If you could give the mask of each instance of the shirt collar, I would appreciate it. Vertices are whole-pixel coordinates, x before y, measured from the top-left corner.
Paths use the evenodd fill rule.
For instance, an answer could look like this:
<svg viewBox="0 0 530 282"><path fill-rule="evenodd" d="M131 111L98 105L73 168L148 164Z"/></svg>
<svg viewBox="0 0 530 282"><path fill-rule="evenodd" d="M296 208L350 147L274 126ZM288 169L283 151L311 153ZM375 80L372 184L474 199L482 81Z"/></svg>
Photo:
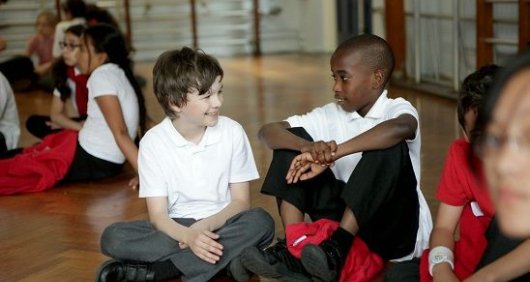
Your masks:
<svg viewBox="0 0 530 282"><path fill-rule="evenodd" d="M175 141L175 145L179 147L192 146L198 146L205 147L216 143L220 141L221 135L221 130L219 125L219 121L215 126L211 127L207 127L205 132L199 144L194 144L184 138L176 129L173 125L170 118L166 117L164 121L166 126L170 128L170 132L173 132L174 139Z"/></svg>
<svg viewBox="0 0 530 282"><path fill-rule="evenodd" d="M374 104L368 112L364 117L365 118L376 119L380 118L383 116L386 102L388 100L387 95L387 90L385 89L378 98ZM349 113L349 117L351 121L356 119L363 118L363 117L362 118L357 111Z"/></svg>

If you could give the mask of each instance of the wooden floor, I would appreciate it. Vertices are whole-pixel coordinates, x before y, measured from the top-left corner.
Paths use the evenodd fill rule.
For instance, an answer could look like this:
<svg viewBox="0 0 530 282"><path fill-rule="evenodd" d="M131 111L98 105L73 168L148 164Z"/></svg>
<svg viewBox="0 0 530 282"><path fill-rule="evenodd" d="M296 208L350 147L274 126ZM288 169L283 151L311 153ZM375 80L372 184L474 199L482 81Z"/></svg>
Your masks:
<svg viewBox="0 0 530 282"><path fill-rule="evenodd" d="M42 193L0 197L0 248L1 252L0 281L91 281L98 266L107 258L99 252L99 237L105 227L112 222L147 218L145 202L137 197L137 192L129 189L126 184L133 175L128 166L124 173L113 179L60 186ZM219 58L225 72L224 85L225 101L221 113L240 122L246 130L251 142L260 175L264 176L271 158L271 152L258 142L256 135L259 127L266 123L283 119L293 114L305 112L316 106L332 101L332 83L327 55L275 55L258 58L244 57ZM434 198L434 193L448 145L459 133L456 118L454 101L408 90L390 87L391 96L403 96L418 108L420 117L422 140L422 173L421 184L432 211L437 207ZM32 114L48 114L51 94L35 91L15 94L23 127L27 117ZM146 77L148 83L145 90L148 110L155 120L161 120L163 114L152 92L151 63L137 64L136 72ZM261 179L251 184L253 205L266 208L276 220L278 236L282 234L273 198L259 194ZM20 145L29 146L39 141L27 133L24 127Z"/></svg>

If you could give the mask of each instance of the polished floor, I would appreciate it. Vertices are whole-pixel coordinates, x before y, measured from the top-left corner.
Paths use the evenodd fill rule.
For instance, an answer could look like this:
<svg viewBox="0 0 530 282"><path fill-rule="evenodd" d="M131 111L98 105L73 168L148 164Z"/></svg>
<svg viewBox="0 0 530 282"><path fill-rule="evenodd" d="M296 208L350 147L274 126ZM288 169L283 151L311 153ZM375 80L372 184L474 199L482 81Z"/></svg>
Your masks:
<svg viewBox="0 0 530 282"><path fill-rule="evenodd" d="M42 193L0 197L0 246L2 262L0 266L0 281L92 281L98 265L107 258L99 252L99 237L105 227L112 222L147 218L145 202L137 197L137 192L127 188L127 182L133 175L129 166L116 178L99 181L62 185ZM302 113L332 100L332 83L327 55L275 55L258 58L250 57L219 58L225 71L224 86L225 100L221 113L240 122L246 130L252 145L260 176L264 176L271 158L271 152L257 140L256 134L262 124L283 119L293 114ZM459 135L455 111L455 101L414 91L390 87L390 96L407 98L417 109L420 115L422 142L422 173L421 186L433 212L437 206L434 194L447 149L451 141ZM30 114L48 114L51 95L38 91L15 93L22 126ZM145 92L149 114L156 120L162 120L163 114L152 92L151 73L152 64L143 63L136 66L136 72L148 79ZM278 236L282 234L274 200L259 193L262 179L252 182L252 203L269 211L276 218ZM30 136L24 127L19 145L28 147L38 141L35 137Z"/></svg>

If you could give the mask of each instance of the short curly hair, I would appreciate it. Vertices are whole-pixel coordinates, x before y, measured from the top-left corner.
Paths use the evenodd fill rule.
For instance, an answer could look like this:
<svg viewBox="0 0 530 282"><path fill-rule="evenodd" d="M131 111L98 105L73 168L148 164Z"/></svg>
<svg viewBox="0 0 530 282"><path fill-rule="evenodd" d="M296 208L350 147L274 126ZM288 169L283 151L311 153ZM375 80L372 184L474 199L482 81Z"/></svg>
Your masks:
<svg viewBox="0 0 530 282"><path fill-rule="evenodd" d="M493 83L495 75L499 71L500 67L494 64L490 64L483 66L476 71L470 74L464 79L458 97L457 107L458 119L459 124L464 128L465 126L465 122L464 115L472 108L478 109L482 108L485 95L488 93L489 89Z"/></svg>

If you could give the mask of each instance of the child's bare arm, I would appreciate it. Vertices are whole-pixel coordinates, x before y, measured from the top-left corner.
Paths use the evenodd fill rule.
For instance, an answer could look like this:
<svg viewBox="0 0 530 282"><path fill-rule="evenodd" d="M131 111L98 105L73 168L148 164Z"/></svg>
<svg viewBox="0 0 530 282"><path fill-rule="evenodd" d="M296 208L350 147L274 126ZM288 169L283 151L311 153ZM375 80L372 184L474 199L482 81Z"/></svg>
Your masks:
<svg viewBox="0 0 530 282"><path fill-rule="evenodd" d="M452 206L441 202L437 212L435 224L431 234L429 247L431 250L436 247L442 246L452 250L454 249L455 232L464 206ZM448 263L441 263L433 266L433 275L434 281L451 281L457 279L457 278L452 269Z"/></svg>
<svg viewBox="0 0 530 282"><path fill-rule="evenodd" d="M138 159L138 149L128 134L128 132L123 115L120 103L117 96L112 95L96 96L96 102L101 110L118 146L136 172L138 172L137 157Z"/></svg>
<svg viewBox="0 0 530 282"><path fill-rule="evenodd" d="M50 114L51 121L58 126L62 128L67 129L80 130L82 127L82 123L71 119L65 114L65 104L60 97L54 96L52 102Z"/></svg>
<svg viewBox="0 0 530 282"><path fill-rule="evenodd" d="M297 151L301 151L303 147L313 142L311 142L304 139L293 134L286 129L291 127L287 121L283 121L281 122L275 122L267 124L261 127L258 133L258 136L261 142L271 149L288 149Z"/></svg>
<svg viewBox="0 0 530 282"><path fill-rule="evenodd" d="M335 157L335 159L354 153L389 148L404 140L410 139L414 139L418 125L418 123L415 117L409 114L403 114L395 118L390 119L379 124L367 131L339 145Z"/></svg>
<svg viewBox="0 0 530 282"><path fill-rule="evenodd" d="M311 154L313 159L321 163L332 163L334 154L337 148L337 145L334 140L318 141L311 142L295 135L286 129L291 127L288 122L283 121L281 122L276 122L267 124L262 127L258 133L259 139L267 146L272 149L288 149L304 153L307 152Z"/></svg>
<svg viewBox="0 0 530 282"><path fill-rule="evenodd" d="M208 262L213 264L217 262L222 255L223 246L216 241L220 236L210 231L190 228L182 225L176 222L169 217L167 210L167 197L150 197L146 199L149 216L151 222L155 227L157 229L163 232L183 245L190 248L195 255Z"/></svg>
<svg viewBox="0 0 530 282"><path fill-rule="evenodd" d="M517 248L481 269L469 278L464 281L471 282L478 281L482 282L495 281L509 281L527 273L530 272L530 239L528 239L520 244Z"/></svg>
<svg viewBox="0 0 530 282"><path fill-rule="evenodd" d="M192 225L192 228L196 228L202 230L214 231L216 230L225 224L226 220L235 215L250 208L250 186L249 182L242 182L240 183L230 183L231 202L223 209L219 212L207 218L201 220Z"/></svg>

